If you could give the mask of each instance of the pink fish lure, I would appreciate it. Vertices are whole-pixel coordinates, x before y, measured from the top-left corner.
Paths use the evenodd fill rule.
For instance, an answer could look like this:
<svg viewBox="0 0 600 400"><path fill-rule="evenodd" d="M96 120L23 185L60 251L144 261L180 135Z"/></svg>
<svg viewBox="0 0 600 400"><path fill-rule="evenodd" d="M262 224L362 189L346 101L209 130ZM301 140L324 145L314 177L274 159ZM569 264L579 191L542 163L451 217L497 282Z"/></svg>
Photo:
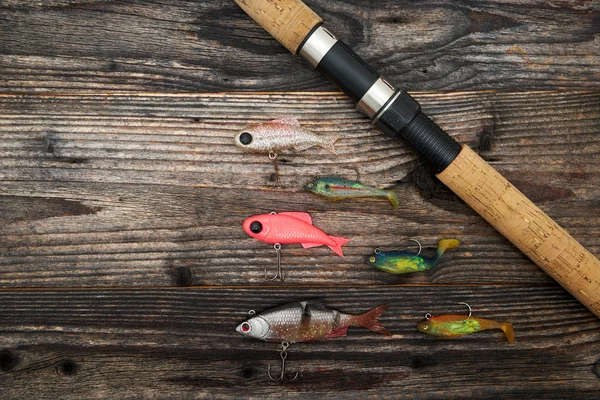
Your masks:
<svg viewBox="0 0 600 400"><path fill-rule="evenodd" d="M330 236L312 224L312 220L309 214L301 212L284 212L277 214L265 214L253 216L246 219L243 223L243 228L246 233L252 237L264 242L271 244L301 244L305 248L315 247L323 245L327 246L340 256L343 257L342 246L350 240L340 237Z"/></svg>

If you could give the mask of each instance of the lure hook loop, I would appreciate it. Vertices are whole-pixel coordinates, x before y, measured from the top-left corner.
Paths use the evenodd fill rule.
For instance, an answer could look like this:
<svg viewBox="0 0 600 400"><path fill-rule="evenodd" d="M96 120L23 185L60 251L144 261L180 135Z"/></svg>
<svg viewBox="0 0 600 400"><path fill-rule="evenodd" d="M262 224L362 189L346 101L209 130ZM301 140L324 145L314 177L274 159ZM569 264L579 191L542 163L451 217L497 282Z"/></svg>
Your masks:
<svg viewBox="0 0 600 400"><path fill-rule="evenodd" d="M286 360L288 355L287 350L290 344L287 342L282 342L281 345L280 357L281 359L281 372L279 378L274 378L271 373L271 363L268 364L268 376L272 381L289 382L293 381L297 379L299 374L298 369L295 374L292 378L286 376Z"/></svg>
<svg viewBox="0 0 600 400"><path fill-rule="evenodd" d="M284 276L283 271L281 265L281 244L277 242L274 246L277 256L277 271L275 275L271 278L268 277L267 269L265 266L265 279L269 281L273 281L277 279L278 279L283 282L284 280Z"/></svg>
<svg viewBox="0 0 600 400"><path fill-rule="evenodd" d="M468 303L464 302L459 302L458 304L466 305L468 307L469 311L469 313L466 319L465 320L471 317L472 315L472 309L470 305Z"/></svg>
<svg viewBox="0 0 600 400"><path fill-rule="evenodd" d="M410 238L412 239L409 239L409 241L412 241L418 244L419 248L419 250L417 254L415 255L418 256L421 254L422 248L421 244L418 240L414 239Z"/></svg>

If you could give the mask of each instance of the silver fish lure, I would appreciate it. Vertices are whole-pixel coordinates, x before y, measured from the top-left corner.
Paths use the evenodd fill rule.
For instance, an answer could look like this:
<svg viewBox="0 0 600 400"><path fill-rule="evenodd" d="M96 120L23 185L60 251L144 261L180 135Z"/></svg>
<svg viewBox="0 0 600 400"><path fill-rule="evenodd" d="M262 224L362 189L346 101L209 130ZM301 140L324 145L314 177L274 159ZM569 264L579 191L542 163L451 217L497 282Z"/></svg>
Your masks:
<svg viewBox="0 0 600 400"><path fill-rule="evenodd" d="M249 319L237 326L236 331L246 336L270 342L286 342L290 343L312 341L327 338L346 336L349 326L361 326L380 334L391 335L389 331L377 320L389 306L381 305L361 315L345 314L329 308L320 303L311 301L289 303L266 311Z"/></svg>
<svg viewBox="0 0 600 400"><path fill-rule="evenodd" d="M245 128L240 132L236 134L234 139L236 145L246 151L255 152L277 152L283 150L292 148L298 151L304 150L314 146L320 146L335 154L334 146L335 142L339 139L339 135L331 134L324 135L315 133L301 127L297 119L290 117L286 117L259 124L251 125Z"/></svg>

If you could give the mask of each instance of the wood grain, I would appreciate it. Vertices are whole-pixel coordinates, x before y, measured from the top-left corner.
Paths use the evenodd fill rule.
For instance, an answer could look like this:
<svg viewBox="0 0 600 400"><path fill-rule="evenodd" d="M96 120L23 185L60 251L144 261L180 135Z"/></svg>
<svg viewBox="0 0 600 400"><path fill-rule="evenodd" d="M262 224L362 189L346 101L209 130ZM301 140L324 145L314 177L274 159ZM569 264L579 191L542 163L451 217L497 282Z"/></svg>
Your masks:
<svg viewBox="0 0 600 400"><path fill-rule="evenodd" d="M227 398L236 397L349 398L363 397L460 398L511 398L518 397L595 399L600 388L600 321L560 288L510 287L408 287L381 286L364 288L330 287L315 289L285 287L277 288L189 288L182 290L40 290L0 291L0 385L6 398L72 399L87 398ZM284 386L269 381L266 375L267 363L278 363L277 345L244 338L233 330L245 318L249 309L260 311L291 300L318 298L340 311L359 313L384 302L391 305L380 321L395 335L387 337L358 328L351 328L348 337L317 342L291 345L288 358L289 369L300 368L300 380ZM427 311L436 314L464 312L460 300L472 305L476 316L512 321L517 341L510 346L500 331L490 331L451 340L440 340L419 333L415 327Z"/></svg>
<svg viewBox="0 0 600 400"><path fill-rule="evenodd" d="M275 255L271 247L247 237L240 227L242 220L250 215L272 211L301 210L310 212L316 225L329 233L350 238L343 260L325 248L303 249L296 245L283 248L283 263L290 285L402 283L475 284L552 284L552 280L438 181L406 145L380 135L339 93L307 94L303 93L223 94L79 96L65 95L2 95L0 103L0 287L166 286L263 284L264 266L274 267ZM600 104L600 92L544 92L522 93L467 92L414 94L430 115L459 141L470 145L594 254L600 254L600 176L598 167ZM266 156L242 153L233 145L232 135L246 124L284 115L296 115L304 126L319 132L339 132L342 136L335 156L319 148L281 156L283 189L270 189L271 164ZM397 276L381 273L363 264L363 257L377 247L410 249L408 238L418 238L430 255L441 237L457 237L462 245L444 255L437 268L424 274ZM384 199L330 202L302 191L301 187L315 176L338 175L356 179L357 170L364 183L395 189L400 197L401 209L395 212Z"/></svg>
<svg viewBox="0 0 600 400"><path fill-rule="evenodd" d="M434 174L409 147L379 134L331 84L269 36L231 0L122 0L72 0L0 1L0 399L131 399L264 398L330 399L383 398L473 399L490 398L598 399L600 391L600 321L559 286L436 179ZM600 6L591 0L342 1L306 0L332 31L393 83L413 91L427 113L462 143L467 143L594 254L600 254ZM347 338L291 346L288 367L300 367L300 381L284 386L268 381L266 366L279 360L276 345L245 339L233 331L251 309L260 310L301 299L318 299L344 312L359 313L384 302L392 304L381 320L395 335L388 338L354 327ZM326 232L351 238L343 260L324 248L284 247L285 285L264 283L263 268L275 264L273 249L244 235L240 222L250 214L305 209ZM336 155L318 148L281 155L283 189L271 189L272 166L266 156L241 153L232 143L232 135L246 124L291 114L310 130L342 134ZM418 238L429 256L440 237L457 237L462 245L446 253L434 271L399 277L372 270L361 262L375 247L414 249L408 238ZM436 340L414 330L424 314L463 313L462 300L472 305L476 316L514 322L517 343L509 346L501 332L493 331L448 341ZM397 190L402 206L395 212L384 199L331 202L300 191L314 175L338 175Z"/></svg>
<svg viewBox="0 0 600 400"><path fill-rule="evenodd" d="M0 4L0 90L16 92L105 92L148 91L176 92L189 91L270 90L285 91L330 90L334 87L299 58L290 54L253 21L231 0L191 1L164 0L156 1L63 0L39 1L4 0ZM504 89L509 90L569 88L580 89L600 88L600 7L596 1L584 0L547 1L513 0L472 0L457 2L438 0L417 1L307 0L308 5L320 15L334 34L346 43L395 85L412 90Z"/></svg>

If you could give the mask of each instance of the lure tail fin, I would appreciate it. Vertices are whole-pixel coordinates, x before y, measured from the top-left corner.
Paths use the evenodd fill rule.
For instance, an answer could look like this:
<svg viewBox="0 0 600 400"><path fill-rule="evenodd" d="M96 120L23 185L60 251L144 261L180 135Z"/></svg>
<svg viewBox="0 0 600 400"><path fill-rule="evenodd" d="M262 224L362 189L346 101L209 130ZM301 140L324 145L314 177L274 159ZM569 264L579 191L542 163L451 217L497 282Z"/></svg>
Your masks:
<svg viewBox="0 0 600 400"><path fill-rule="evenodd" d="M513 328L511 323L507 322L504 322L500 323L499 327L505 334L509 342L509 343L513 343L515 339L515 336Z"/></svg>
<svg viewBox="0 0 600 400"><path fill-rule="evenodd" d="M392 205L394 209L398 209L399 205L399 200L397 195L395 191L393 190L386 190L386 196Z"/></svg>
<svg viewBox="0 0 600 400"><path fill-rule="evenodd" d="M389 305L385 304L374 308L364 314L355 317L355 321L356 325L358 325L380 334L391 336L392 334L383 326L379 320L379 317L388 309Z"/></svg>
<svg viewBox="0 0 600 400"><path fill-rule="evenodd" d="M340 237L330 236L328 237L333 240L336 244L335 246L327 246L342 258L344 257L342 249L342 246L349 242L349 239L344 238Z"/></svg>
<svg viewBox="0 0 600 400"><path fill-rule="evenodd" d="M334 146L336 142L340 139L341 136L336 134L329 134L322 139L324 139L322 144L323 148L324 148L333 154L337 154L337 153Z"/></svg>
<svg viewBox="0 0 600 400"><path fill-rule="evenodd" d="M442 239L444 240L440 240L437 251L436 252L436 256L435 261L437 262L442 255L443 255L446 250L450 249L455 248L459 245L459 241L455 239Z"/></svg>

